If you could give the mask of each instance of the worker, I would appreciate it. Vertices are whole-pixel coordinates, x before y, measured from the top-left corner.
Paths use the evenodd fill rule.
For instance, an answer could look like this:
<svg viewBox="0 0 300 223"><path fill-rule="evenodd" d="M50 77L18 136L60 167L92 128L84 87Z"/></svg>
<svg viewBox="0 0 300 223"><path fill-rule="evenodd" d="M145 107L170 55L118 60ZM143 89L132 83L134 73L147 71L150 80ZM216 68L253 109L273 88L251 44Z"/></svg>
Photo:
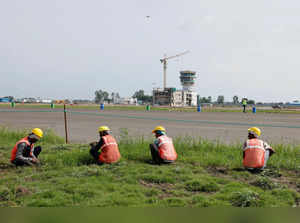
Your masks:
<svg viewBox="0 0 300 223"><path fill-rule="evenodd" d="M108 164L117 162L120 160L121 156L118 147L118 145L115 139L111 134L110 136L110 130L108 126L100 126L98 130L99 131L100 139L98 143L90 143L91 149L90 148L90 153L94 158L97 162L97 164L101 165L105 163L109 163Z"/></svg>
<svg viewBox="0 0 300 223"><path fill-rule="evenodd" d="M26 166L24 165L30 166L37 165L41 162L37 159L42 150L41 146L34 147L34 144L38 141L43 137L43 131L39 128L34 128L29 135L22 139L17 142L12 150L11 155L11 163L15 164L17 166Z"/></svg>
<svg viewBox="0 0 300 223"><path fill-rule="evenodd" d="M156 139L153 144L150 144L150 149L152 157L153 162L156 164L166 164L173 163L177 158L177 154L176 152L171 138L170 138L166 135L166 131L164 127L162 126L158 126L151 132L155 134Z"/></svg>
<svg viewBox="0 0 300 223"><path fill-rule="evenodd" d="M245 98L243 98L242 101L243 108L243 112L246 113L247 99Z"/></svg>
<svg viewBox="0 0 300 223"><path fill-rule="evenodd" d="M266 167L269 157L273 155L275 151L272 148L272 147L265 142L257 138L261 135L261 130L256 127L252 127L248 129L248 140L244 143L243 150L243 164L245 168L251 171L260 171L264 169Z"/></svg>

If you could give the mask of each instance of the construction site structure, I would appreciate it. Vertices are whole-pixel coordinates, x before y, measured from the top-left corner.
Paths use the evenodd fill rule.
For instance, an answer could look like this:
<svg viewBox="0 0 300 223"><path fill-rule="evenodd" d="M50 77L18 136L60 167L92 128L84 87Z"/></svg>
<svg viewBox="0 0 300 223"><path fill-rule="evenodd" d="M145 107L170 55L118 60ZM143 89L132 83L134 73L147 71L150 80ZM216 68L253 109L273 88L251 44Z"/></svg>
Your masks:
<svg viewBox="0 0 300 223"><path fill-rule="evenodd" d="M197 106L197 93L193 91L190 91L176 90L176 88L168 88L164 89L153 89L153 105L162 105L175 107L190 106Z"/></svg>
<svg viewBox="0 0 300 223"><path fill-rule="evenodd" d="M176 107L193 106L197 106L197 93L192 91L188 91L176 90L175 91L171 90L173 88L166 88L165 90L163 89L154 89L153 92L153 104L156 105L162 105Z"/></svg>
<svg viewBox="0 0 300 223"><path fill-rule="evenodd" d="M159 88L153 89L153 104L156 105L162 105L178 107L185 106L197 106L197 94L194 90L195 82L197 75L196 77L196 72L188 70L184 70L186 71L180 71L180 79L182 86L182 90L178 90L175 88L165 88L161 89Z"/></svg>
<svg viewBox="0 0 300 223"><path fill-rule="evenodd" d="M179 54L172 56L167 57L167 54L166 56L165 54L163 59L160 59L161 63L163 63L163 89L166 89L167 87L167 61L170 59L172 59L186 54L190 52L188 51L184 51L186 52L183 52Z"/></svg>

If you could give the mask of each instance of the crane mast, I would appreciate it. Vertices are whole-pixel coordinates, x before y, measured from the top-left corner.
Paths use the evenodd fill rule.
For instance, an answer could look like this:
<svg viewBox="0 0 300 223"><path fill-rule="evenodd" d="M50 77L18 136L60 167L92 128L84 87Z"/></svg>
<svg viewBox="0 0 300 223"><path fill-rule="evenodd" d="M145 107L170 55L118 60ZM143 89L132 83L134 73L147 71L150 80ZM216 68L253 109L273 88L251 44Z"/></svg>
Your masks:
<svg viewBox="0 0 300 223"><path fill-rule="evenodd" d="M186 54L190 52L188 51L184 51L186 52L183 52L179 54L173 56L167 57L167 55L165 54L163 59L160 59L161 63L163 63L163 88L165 91L166 87L167 77L166 78L167 74L167 61L170 59L172 59Z"/></svg>

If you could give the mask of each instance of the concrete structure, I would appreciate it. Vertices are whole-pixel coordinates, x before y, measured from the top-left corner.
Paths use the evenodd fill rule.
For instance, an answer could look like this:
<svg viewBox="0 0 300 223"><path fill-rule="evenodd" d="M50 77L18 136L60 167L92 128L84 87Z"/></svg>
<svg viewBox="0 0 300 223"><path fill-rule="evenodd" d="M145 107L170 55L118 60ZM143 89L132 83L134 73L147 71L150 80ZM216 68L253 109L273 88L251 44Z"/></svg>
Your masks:
<svg viewBox="0 0 300 223"><path fill-rule="evenodd" d="M36 103L41 103L48 104L52 103L52 100L50 99L45 99L37 98L36 101Z"/></svg>
<svg viewBox="0 0 300 223"><path fill-rule="evenodd" d="M167 105L172 106L174 98L173 94L176 92L176 88L170 88L160 89L158 88L153 90L153 104L156 105Z"/></svg>
<svg viewBox="0 0 300 223"><path fill-rule="evenodd" d="M157 105L180 106L197 106L197 94L194 90L196 76L196 72L187 70L185 71L181 71L180 74L180 79L183 89L181 90L176 90L176 88L153 89L153 105Z"/></svg>
<svg viewBox="0 0 300 223"><path fill-rule="evenodd" d="M153 92L153 104L156 105L165 105L178 107L179 106L196 106L197 104L197 93L192 91L189 91L177 90L174 88L166 88L165 90L161 89L154 89Z"/></svg>
<svg viewBox="0 0 300 223"><path fill-rule="evenodd" d="M188 70L184 70L186 71L180 71L180 79L183 89L183 91L194 91L195 82L197 75L196 77L196 72Z"/></svg>
<svg viewBox="0 0 300 223"><path fill-rule="evenodd" d="M126 104L133 105L137 105L137 99L135 98L117 98L115 102L117 104Z"/></svg>

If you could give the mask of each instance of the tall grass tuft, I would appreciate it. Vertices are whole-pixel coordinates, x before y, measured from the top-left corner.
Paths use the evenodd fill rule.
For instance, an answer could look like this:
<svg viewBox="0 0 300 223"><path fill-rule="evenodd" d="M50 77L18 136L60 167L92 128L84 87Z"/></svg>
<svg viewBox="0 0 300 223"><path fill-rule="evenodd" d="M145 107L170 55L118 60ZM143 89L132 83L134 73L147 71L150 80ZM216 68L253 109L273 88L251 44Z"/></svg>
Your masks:
<svg viewBox="0 0 300 223"><path fill-rule="evenodd" d="M4 145L6 144L10 144L8 145L14 144L19 140L23 138L28 135L31 131L31 129L26 129L18 130L20 129L14 130L12 130L5 127L0 127L0 144ZM44 131L44 135L43 137L40 141L41 144L60 144L64 143L64 139L61 137L57 136L53 130L49 129L48 129Z"/></svg>

